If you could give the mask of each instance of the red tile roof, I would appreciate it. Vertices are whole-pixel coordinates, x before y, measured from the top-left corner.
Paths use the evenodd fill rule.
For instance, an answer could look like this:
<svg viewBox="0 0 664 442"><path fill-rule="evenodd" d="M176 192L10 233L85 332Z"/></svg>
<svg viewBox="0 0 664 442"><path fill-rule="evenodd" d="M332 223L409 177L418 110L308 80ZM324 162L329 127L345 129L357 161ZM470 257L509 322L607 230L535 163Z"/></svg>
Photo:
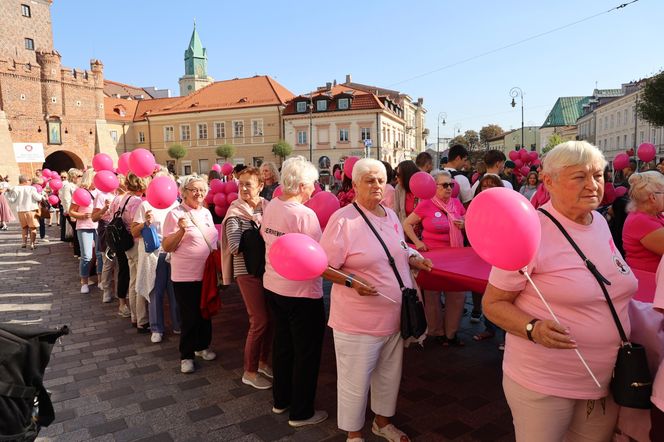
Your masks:
<svg viewBox="0 0 664 442"><path fill-rule="evenodd" d="M132 97L143 96L144 99L149 99L153 97L142 88L133 86L109 80L104 80L104 93L106 97L124 97L128 96Z"/></svg>
<svg viewBox="0 0 664 442"><path fill-rule="evenodd" d="M337 101L331 98L340 94L349 93L352 97L350 109L342 111L347 111L381 109L385 109L379 98L374 94L350 87L342 84L334 86L329 90L323 90L313 93L313 101L322 96L326 96L331 97L328 106L327 111L337 111ZM292 99L287 105L283 114L288 115L303 114L296 111L296 102L301 101L310 101L310 95L301 95Z"/></svg>
<svg viewBox="0 0 664 442"><path fill-rule="evenodd" d="M107 121L131 122L134 117L136 109L138 103L144 101L108 97L104 97L104 103L105 117ZM145 100L149 102L153 100Z"/></svg>
<svg viewBox="0 0 664 442"><path fill-rule="evenodd" d="M146 115L151 116L161 112L169 110L183 99L183 97L171 97L169 98L162 98L147 100L141 100L136 103L138 103L135 114L133 117L134 121L138 121L145 120Z"/></svg>

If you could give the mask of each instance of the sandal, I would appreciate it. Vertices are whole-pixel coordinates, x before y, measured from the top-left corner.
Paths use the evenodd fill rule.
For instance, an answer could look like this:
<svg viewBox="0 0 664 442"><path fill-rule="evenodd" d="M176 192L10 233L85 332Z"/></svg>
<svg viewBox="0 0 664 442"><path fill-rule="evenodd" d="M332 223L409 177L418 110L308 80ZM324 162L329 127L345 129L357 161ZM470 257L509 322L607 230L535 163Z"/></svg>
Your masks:
<svg viewBox="0 0 664 442"><path fill-rule="evenodd" d="M455 334L456 335L452 338L448 338L443 342L443 346L448 347L461 347L465 346L465 343Z"/></svg>
<svg viewBox="0 0 664 442"><path fill-rule="evenodd" d="M387 440L391 442L400 442L404 436L409 442L410 439L405 433L398 429L392 424L388 424L381 428L376 424L375 419L372 424L372 432L376 435L382 437Z"/></svg>
<svg viewBox="0 0 664 442"><path fill-rule="evenodd" d="M488 339L495 337L495 333L487 331L484 331L473 336L473 340L478 341L480 341Z"/></svg>

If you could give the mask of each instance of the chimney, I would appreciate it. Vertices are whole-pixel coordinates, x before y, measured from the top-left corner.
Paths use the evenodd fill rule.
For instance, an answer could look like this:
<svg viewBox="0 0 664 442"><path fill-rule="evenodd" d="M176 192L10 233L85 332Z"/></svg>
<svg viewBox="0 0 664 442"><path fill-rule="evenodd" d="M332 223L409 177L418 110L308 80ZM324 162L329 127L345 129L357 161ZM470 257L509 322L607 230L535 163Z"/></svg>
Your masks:
<svg viewBox="0 0 664 442"><path fill-rule="evenodd" d="M326 88L327 90L331 90L332 86L332 83L331 82L327 82L326 84Z"/></svg>
<svg viewBox="0 0 664 442"><path fill-rule="evenodd" d="M346 76L346 80L345 83L352 83L352 78L351 74L347 74Z"/></svg>
<svg viewBox="0 0 664 442"><path fill-rule="evenodd" d="M419 106L422 106L423 105L423 101L424 99L420 97L420 98L417 99L417 102Z"/></svg>
<svg viewBox="0 0 664 442"><path fill-rule="evenodd" d="M334 79L333 84L333 86L337 86L337 81L338 80Z"/></svg>

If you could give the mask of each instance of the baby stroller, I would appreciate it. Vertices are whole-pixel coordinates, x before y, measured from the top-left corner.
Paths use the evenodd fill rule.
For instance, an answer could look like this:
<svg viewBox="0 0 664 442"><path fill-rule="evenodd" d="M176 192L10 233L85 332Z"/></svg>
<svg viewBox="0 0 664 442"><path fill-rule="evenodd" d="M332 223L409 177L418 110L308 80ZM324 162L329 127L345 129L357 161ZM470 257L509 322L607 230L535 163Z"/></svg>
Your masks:
<svg viewBox="0 0 664 442"><path fill-rule="evenodd" d="M11 324L0 324L0 441L32 441L36 439L41 427L50 425L54 419L54 411L49 394L43 385L43 375L50 358L52 348L57 339L69 332L68 326L64 326L58 329L43 329L31 326Z"/></svg>

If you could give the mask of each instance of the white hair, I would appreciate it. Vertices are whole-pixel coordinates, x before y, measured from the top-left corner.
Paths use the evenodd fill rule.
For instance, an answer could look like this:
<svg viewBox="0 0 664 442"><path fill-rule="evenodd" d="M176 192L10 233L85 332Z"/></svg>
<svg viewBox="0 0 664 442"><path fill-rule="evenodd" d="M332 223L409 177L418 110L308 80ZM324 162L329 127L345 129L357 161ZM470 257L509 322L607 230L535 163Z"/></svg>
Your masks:
<svg viewBox="0 0 664 442"><path fill-rule="evenodd" d="M373 171L377 171L383 179L387 180L387 176L385 167L380 161L373 159L369 158L365 158L359 160L354 164L352 172L352 182L359 183L362 178L367 174Z"/></svg>
<svg viewBox="0 0 664 442"><path fill-rule="evenodd" d="M630 186L629 194L630 200L628 211L633 211L647 201L650 195L654 192L664 190L664 175L658 171L646 171L639 173L635 173L630 176L628 181Z"/></svg>
<svg viewBox="0 0 664 442"><path fill-rule="evenodd" d="M585 141L568 141L558 145L546 154L543 166L543 173L554 178L562 169L573 166L586 165L594 165L603 171L608 163L603 154L598 148Z"/></svg>
<svg viewBox="0 0 664 442"><path fill-rule="evenodd" d="M190 184L196 182L202 182L205 187L205 195L208 191L208 185L206 181L203 176L195 175L191 175L185 176L180 178L180 187L179 185L180 194L184 197L184 192L189 185Z"/></svg>
<svg viewBox="0 0 664 442"><path fill-rule="evenodd" d="M316 167L302 156L296 156L288 159L282 164L281 179L281 183L282 189L284 194L294 195L299 193L299 186L302 184L312 184L317 180L319 175Z"/></svg>
<svg viewBox="0 0 664 442"><path fill-rule="evenodd" d="M436 182L439 176L444 176L451 179L453 178L450 172L446 170L439 170L432 172L432 175Z"/></svg>

